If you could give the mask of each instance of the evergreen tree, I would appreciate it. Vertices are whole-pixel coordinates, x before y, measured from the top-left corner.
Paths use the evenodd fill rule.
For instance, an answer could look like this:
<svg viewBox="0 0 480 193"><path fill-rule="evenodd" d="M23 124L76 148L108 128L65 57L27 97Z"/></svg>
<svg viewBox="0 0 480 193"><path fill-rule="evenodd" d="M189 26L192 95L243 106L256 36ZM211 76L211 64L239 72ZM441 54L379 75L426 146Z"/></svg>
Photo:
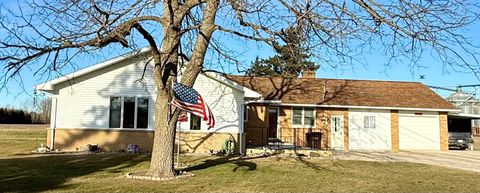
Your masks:
<svg viewBox="0 0 480 193"><path fill-rule="evenodd" d="M286 30L282 31L284 39L285 44L281 45L278 43L274 43L273 47L276 51L276 55L266 59L259 59L258 55L253 63L252 61L251 67L246 72L247 75L252 76L271 76L298 77L302 71L311 70L316 70L320 67L313 62L309 61L310 56L307 49L302 46L302 42L305 42L301 34L302 30L298 27L291 27Z"/></svg>

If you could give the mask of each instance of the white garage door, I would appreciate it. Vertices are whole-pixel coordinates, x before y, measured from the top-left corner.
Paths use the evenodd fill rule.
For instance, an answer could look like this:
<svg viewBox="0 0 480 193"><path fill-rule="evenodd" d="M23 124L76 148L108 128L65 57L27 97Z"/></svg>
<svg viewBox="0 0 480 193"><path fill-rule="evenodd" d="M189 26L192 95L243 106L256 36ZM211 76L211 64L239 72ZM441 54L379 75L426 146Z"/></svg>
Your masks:
<svg viewBox="0 0 480 193"><path fill-rule="evenodd" d="M387 150L391 149L391 143L390 110L371 110L353 109L349 109L349 148L353 150L355 149L366 150Z"/></svg>
<svg viewBox="0 0 480 193"><path fill-rule="evenodd" d="M406 150L410 149L419 150L440 150L440 137L439 118L438 113L434 112L423 112L399 111L399 148Z"/></svg>

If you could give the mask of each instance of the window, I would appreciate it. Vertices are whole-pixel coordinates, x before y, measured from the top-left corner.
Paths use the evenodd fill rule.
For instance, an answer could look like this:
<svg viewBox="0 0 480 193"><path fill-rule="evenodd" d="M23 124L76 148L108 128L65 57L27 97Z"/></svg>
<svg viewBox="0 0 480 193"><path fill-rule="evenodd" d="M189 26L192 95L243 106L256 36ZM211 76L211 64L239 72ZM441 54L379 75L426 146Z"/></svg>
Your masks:
<svg viewBox="0 0 480 193"><path fill-rule="evenodd" d="M200 117L196 116L192 114L190 114L190 130L200 130L201 128L200 129L201 124L201 120Z"/></svg>
<svg viewBox="0 0 480 193"><path fill-rule="evenodd" d="M342 126L341 117L336 116L332 116L332 124L331 122L332 128L332 132L341 132L343 130Z"/></svg>
<svg viewBox="0 0 480 193"><path fill-rule="evenodd" d="M375 116L364 116L364 128L375 128Z"/></svg>
<svg viewBox="0 0 480 193"><path fill-rule="evenodd" d="M123 128L134 128L135 112L135 97L124 97L123 106Z"/></svg>
<svg viewBox="0 0 480 193"><path fill-rule="evenodd" d="M148 107L149 101L148 97L110 97L110 107L109 128L148 128Z"/></svg>
<svg viewBox="0 0 480 193"><path fill-rule="evenodd" d="M121 116L121 111L122 103L121 105L122 98L120 97L111 97L110 100L110 115L109 124L110 128L120 128Z"/></svg>
<svg viewBox="0 0 480 193"><path fill-rule="evenodd" d="M314 108L304 108L304 126L310 127L314 127L315 125L315 113Z"/></svg>
<svg viewBox="0 0 480 193"><path fill-rule="evenodd" d="M137 99L137 128L148 128L148 105L149 99L146 97L140 97L138 98Z"/></svg>
<svg viewBox="0 0 480 193"><path fill-rule="evenodd" d="M303 108L293 108L293 112L292 121L293 125L302 125L302 114Z"/></svg>
<svg viewBox="0 0 480 193"><path fill-rule="evenodd" d="M311 107L295 107L291 110L293 111L292 116L292 123L294 127L306 127L310 128L315 127L315 118L316 120L315 112L315 108Z"/></svg>

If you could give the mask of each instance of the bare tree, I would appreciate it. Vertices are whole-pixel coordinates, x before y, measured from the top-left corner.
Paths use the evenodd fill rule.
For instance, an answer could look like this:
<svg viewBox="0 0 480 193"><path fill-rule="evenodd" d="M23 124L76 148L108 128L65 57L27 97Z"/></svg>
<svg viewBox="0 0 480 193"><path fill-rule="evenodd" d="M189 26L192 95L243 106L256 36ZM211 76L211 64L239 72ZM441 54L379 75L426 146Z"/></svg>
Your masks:
<svg viewBox="0 0 480 193"><path fill-rule="evenodd" d="M154 65L154 71L157 88L156 109L156 128L152 158L148 175L165 177L176 175L173 166L173 148L175 132L175 124L179 111L168 105L172 98L171 86L176 77L179 52L183 54L190 60L180 82L192 86L197 76L204 68L204 59L208 51L230 62L237 63L219 37L226 37L242 41L257 41L271 46L284 44L285 29L294 26L300 26L299 35L306 37L303 45L318 63L335 65L340 64L362 62L362 54L372 49L381 50L392 59L387 63L394 63L398 60L407 60L414 66L426 48L433 50L433 54L447 66L457 69L467 69L474 73L478 73L478 47L462 33L478 19L478 5L472 0L410 0L392 1L370 0L225 0L129 0L60 0L44 1L28 0L17 8L3 7L0 11L0 60L4 68L3 82L18 75L23 68L34 69L36 74L40 74L57 71L71 64L71 59L80 54L92 54L101 49L115 49L114 45L133 48L141 41L147 42L150 47Z"/></svg>
<svg viewBox="0 0 480 193"><path fill-rule="evenodd" d="M48 124L50 123L51 107L51 101L49 98L45 98L41 97L43 98L35 98L34 101L34 112L38 115L38 119L37 122L39 123Z"/></svg>

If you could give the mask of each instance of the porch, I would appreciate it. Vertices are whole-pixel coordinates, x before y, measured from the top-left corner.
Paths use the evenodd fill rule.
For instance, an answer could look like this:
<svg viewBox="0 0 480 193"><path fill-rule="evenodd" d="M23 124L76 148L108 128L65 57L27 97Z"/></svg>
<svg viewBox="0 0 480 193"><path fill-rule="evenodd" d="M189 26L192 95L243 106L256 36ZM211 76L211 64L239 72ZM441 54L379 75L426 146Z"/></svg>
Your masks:
<svg viewBox="0 0 480 193"><path fill-rule="evenodd" d="M345 109L324 109L320 108L302 109L297 109L290 107L282 107L253 105L248 107L245 123L244 131L245 137L245 145L247 149L262 149L266 148L278 151L278 150L287 151L294 150L292 151L312 150L319 151L335 149L345 150L344 147L348 147L348 133L346 129L348 122L344 117L348 117L348 111ZM294 124L294 119L298 121ZM301 113L303 117L299 117Z"/></svg>

